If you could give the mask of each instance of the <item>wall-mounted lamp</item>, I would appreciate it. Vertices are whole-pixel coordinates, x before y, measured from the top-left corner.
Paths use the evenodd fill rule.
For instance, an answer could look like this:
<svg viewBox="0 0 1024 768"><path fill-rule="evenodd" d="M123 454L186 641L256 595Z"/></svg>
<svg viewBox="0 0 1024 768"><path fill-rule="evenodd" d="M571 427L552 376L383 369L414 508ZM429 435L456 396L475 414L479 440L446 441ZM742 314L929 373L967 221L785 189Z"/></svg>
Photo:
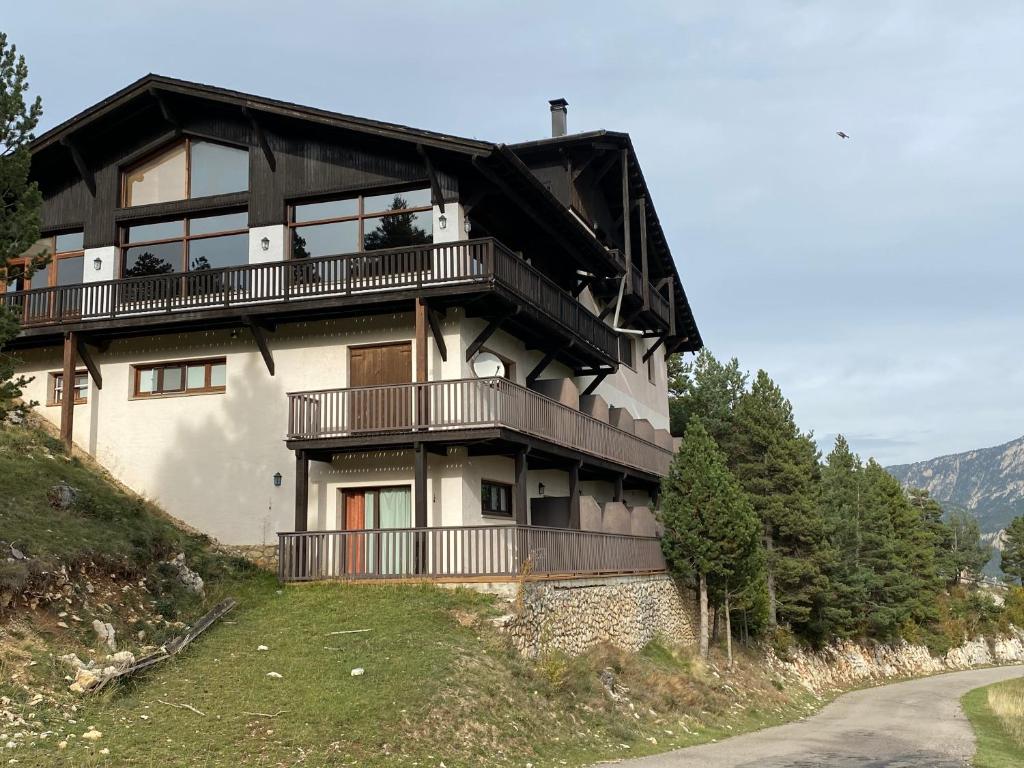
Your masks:
<svg viewBox="0 0 1024 768"><path fill-rule="evenodd" d="M545 492L545 486L542 482L538 484L538 492L539 496L544 496Z"/></svg>
<svg viewBox="0 0 1024 768"><path fill-rule="evenodd" d="M471 232L472 226L470 221L467 217L464 222L464 229L465 233L469 234Z"/></svg>
<svg viewBox="0 0 1024 768"><path fill-rule="evenodd" d="M278 472L273 475L273 483L275 487L280 487L282 484L282 476L280 472Z"/></svg>
<svg viewBox="0 0 1024 768"><path fill-rule="evenodd" d="M267 237L263 237L260 242L263 251L268 251L270 246L270 239Z"/></svg>
<svg viewBox="0 0 1024 768"><path fill-rule="evenodd" d="M442 230L446 229L447 223L447 216L443 213L439 215L438 222L438 227Z"/></svg>
<svg viewBox="0 0 1024 768"><path fill-rule="evenodd" d="M95 271L100 271L102 268L102 258L98 256L93 260L93 266Z"/></svg>

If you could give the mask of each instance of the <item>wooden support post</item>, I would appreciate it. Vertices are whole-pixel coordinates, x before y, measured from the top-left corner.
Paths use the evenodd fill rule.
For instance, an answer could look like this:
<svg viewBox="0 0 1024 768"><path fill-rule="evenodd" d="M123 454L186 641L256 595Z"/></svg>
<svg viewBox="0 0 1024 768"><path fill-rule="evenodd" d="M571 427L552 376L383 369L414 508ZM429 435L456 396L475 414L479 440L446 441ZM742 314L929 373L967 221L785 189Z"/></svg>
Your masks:
<svg viewBox="0 0 1024 768"><path fill-rule="evenodd" d="M613 500L615 502L622 502L624 497L624 474L619 474L614 477Z"/></svg>
<svg viewBox="0 0 1024 768"><path fill-rule="evenodd" d="M424 443L418 442L415 446L414 473L414 504L415 508L414 523L415 528L426 528L428 524L427 468L427 451Z"/></svg>
<svg viewBox="0 0 1024 768"><path fill-rule="evenodd" d="M589 396L596 390L609 374L608 372L601 372L592 380L581 394L581 396Z"/></svg>
<svg viewBox="0 0 1024 768"><path fill-rule="evenodd" d="M569 469L569 528L575 530L579 530L581 526L580 495L579 486L579 473L581 465L580 461L574 461Z"/></svg>
<svg viewBox="0 0 1024 768"><path fill-rule="evenodd" d="M528 469L527 448L520 448L514 456L514 480L512 504L513 517L516 525L525 525L529 524L527 478Z"/></svg>
<svg viewBox="0 0 1024 768"><path fill-rule="evenodd" d="M427 320L431 330L432 335L440 353L442 361L447 362L447 349L440 323L438 312L427 306Z"/></svg>
<svg viewBox="0 0 1024 768"><path fill-rule="evenodd" d="M77 335L74 331L65 335L63 361L63 382L61 406L60 436L68 455L71 455L73 443L73 426L75 391L75 376L77 352Z"/></svg>
<svg viewBox="0 0 1024 768"><path fill-rule="evenodd" d="M416 347L415 370L415 381L421 383L427 381L427 310L425 301L418 297L415 301L415 333Z"/></svg>
<svg viewBox="0 0 1024 768"><path fill-rule="evenodd" d="M631 223L631 204L629 190L629 166L628 149L622 149L621 155L622 196L623 216L623 241L626 272L626 286L628 290L633 290L632 277Z"/></svg>
<svg viewBox="0 0 1024 768"><path fill-rule="evenodd" d="M645 310L650 309L650 294L647 236L647 231L646 198L641 196L638 200L640 225L640 240L641 262L642 285L641 290L643 302L643 306Z"/></svg>
<svg viewBox="0 0 1024 768"><path fill-rule="evenodd" d="M295 494L295 508L294 531L307 531L309 479L309 459L303 451L296 451Z"/></svg>

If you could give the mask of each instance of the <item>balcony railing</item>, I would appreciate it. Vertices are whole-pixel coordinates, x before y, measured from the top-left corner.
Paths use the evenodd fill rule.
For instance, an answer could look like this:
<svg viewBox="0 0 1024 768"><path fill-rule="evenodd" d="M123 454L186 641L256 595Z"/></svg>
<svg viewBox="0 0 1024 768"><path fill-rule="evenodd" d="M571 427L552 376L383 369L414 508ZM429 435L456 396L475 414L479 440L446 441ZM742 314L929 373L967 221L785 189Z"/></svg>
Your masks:
<svg viewBox="0 0 1024 768"><path fill-rule="evenodd" d="M0 294L0 303L14 310L21 318L23 327L30 328L145 316L171 316L185 312L299 302L305 300L473 284L495 284L512 294L517 302L568 330L609 359L616 359L617 334L546 276L492 238L231 267L207 270L137 277Z"/></svg>
<svg viewBox="0 0 1024 768"><path fill-rule="evenodd" d="M650 308L654 315L667 326L670 325L671 314L669 302L653 285L649 285ZM633 293L642 298L643 294L643 281L642 272L638 267L632 266Z"/></svg>
<svg viewBox="0 0 1024 768"><path fill-rule="evenodd" d="M611 462L660 476L667 474L672 453L659 446L505 379L488 378L433 381L420 383L289 393L288 440L315 440L392 433L424 433L502 427Z"/></svg>
<svg viewBox="0 0 1024 768"><path fill-rule="evenodd" d="M505 578L528 574L532 576L626 574L664 572L666 567L659 540L655 538L532 526L495 525L480 526L279 533L279 577L281 581L348 580L425 578L430 579L477 579L489 577Z"/></svg>

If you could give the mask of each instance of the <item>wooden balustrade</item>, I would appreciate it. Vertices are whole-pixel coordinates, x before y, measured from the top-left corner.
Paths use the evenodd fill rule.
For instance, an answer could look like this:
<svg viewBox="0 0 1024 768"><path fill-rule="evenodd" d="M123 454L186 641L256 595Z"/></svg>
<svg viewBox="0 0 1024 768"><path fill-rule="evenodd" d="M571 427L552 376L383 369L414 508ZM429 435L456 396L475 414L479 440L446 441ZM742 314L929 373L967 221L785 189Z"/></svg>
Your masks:
<svg viewBox="0 0 1024 768"><path fill-rule="evenodd" d="M564 328L609 358L617 358L617 333L546 276L490 237L456 242L238 266L182 273L163 274L4 293L0 293L0 306L6 306L20 316L23 327L30 328L74 323L112 321L120 318L272 304L400 290L414 290L473 283L496 284L513 295L518 302Z"/></svg>
<svg viewBox="0 0 1024 768"><path fill-rule="evenodd" d="M667 474L672 453L641 438L505 379L488 378L432 381L420 383L289 393L288 440L313 440L349 437L365 434L397 433L493 427L503 427L612 462L661 476Z"/></svg>
<svg viewBox="0 0 1024 768"><path fill-rule="evenodd" d="M476 579L483 577L509 578L527 574L544 576L652 573L667 570L658 538L533 526L493 525L480 526L296 532L279 533L279 577L281 581L348 580L425 578Z"/></svg>

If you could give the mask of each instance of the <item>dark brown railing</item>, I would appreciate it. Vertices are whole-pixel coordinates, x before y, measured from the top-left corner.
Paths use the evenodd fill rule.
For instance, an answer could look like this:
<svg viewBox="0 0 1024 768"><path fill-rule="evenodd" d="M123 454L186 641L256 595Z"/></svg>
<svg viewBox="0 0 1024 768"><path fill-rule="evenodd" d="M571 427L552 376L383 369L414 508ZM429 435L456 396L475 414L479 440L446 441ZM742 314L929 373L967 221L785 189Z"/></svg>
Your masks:
<svg viewBox="0 0 1024 768"><path fill-rule="evenodd" d="M311 440L349 437L368 434L422 432L493 427L503 427L619 464L662 476L667 474L672 453L659 446L505 379L489 378L432 381L423 383L289 393L289 417L287 438L291 440Z"/></svg>
<svg viewBox="0 0 1024 768"><path fill-rule="evenodd" d="M419 578L477 579L483 577L625 574L664 572L666 566L658 538L530 526L495 525L479 526L279 533L279 577L281 581L348 580Z"/></svg>
<svg viewBox="0 0 1024 768"><path fill-rule="evenodd" d="M108 321L127 316L166 315L190 311L298 301L404 289L422 289L459 284L495 283L513 294L517 301L563 326L611 359L617 355L617 334L550 279L492 238L239 266L192 272L145 276L0 294L0 302L20 315L25 328L94 321Z"/></svg>
<svg viewBox="0 0 1024 768"><path fill-rule="evenodd" d="M649 285L649 291L650 309L657 318L664 323L666 327L670 325L671 314L669 302L653 285ZM643 282L642 271L635 266L632 267L633 285L633 290L636 295L642 298L643 294Z"/></svg>

